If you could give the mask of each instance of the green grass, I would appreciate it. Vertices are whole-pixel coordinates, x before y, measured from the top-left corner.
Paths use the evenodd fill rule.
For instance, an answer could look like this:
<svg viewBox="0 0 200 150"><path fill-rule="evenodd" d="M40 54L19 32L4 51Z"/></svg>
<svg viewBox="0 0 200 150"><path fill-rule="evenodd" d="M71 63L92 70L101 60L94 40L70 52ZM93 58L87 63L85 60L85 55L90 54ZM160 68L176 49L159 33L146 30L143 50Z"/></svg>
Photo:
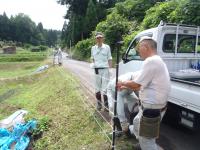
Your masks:
<svg viewBox="0 0 200 150"><path fill-rule="evenodd" d="M0 119L4 118L14 112L20 108L24 109L29 111L27 118L35 118L41 122L48 122L43 134L41 138L34 143L34 149L41 150L53 150L57 149L66 150L104 150L109 149L109 144L106 139L102 134L100 129L94 120L88 109L85 105L82 100L86 101L80 88L79 83L72 75L65 71L60 67L55 67L49 69L43 73L11 80L2 80L0 83L0 96L4 95L9 90L15 91L6 97L0 100ZM102 122L102 124L106 129L106 125Z"/></svg>
<svg viewBox="0 0 200 150"><path fill-rule="evenodd" d="M29 52L31 53L23 54L0 54L0 62L17 62L32 61L39 61L43 60L47 58L47 53L35 52Z"/></svg>
<svg viewBox="0 0 200 150"><path fill-rule="evenodd" d="M41 62L0 62L0 78L7 78L21 76L27 75L33 73L41 64Z"/></svg>
<svg viewBox="0 0 200 150"><path fill-rule="evenodd" d="M35 52L31 52L30 50L26 50L22 48L18 47L16 51L16 54L0 54L0 62L21 62L36 61L41 61L47 58L51 51L51 49L49 49L45 51Z"/></svg>

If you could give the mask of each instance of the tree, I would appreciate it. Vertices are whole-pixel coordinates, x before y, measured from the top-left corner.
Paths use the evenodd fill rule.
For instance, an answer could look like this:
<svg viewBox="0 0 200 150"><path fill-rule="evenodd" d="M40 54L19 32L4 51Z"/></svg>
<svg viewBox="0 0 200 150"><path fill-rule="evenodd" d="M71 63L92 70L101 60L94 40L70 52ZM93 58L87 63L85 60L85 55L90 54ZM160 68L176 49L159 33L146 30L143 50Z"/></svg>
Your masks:
<svg viewBox="0 0 200 150"><path fill-rule="evenodd" d="M179 2L175 1L167 1L169 2L165 2L159 3L152 7L148 10L147 9L145 17L141 25L141 28L139 29L143 30L149 28L151 28L157 26L160 22L162 19L164 22L168 22L170 21L170 17L169 17L170 15L176 8L179 4Z"/></svg>
<svg viewBox="0 0 200 150"><path fill-rule="evenodd" d="M10 40L9 36L7 35L11 34L9 32L10 25L9 24L9 19L4 11L3 15L0 15L0 39Z"/></svg>
<svg viewBox="0 0 200 150"><path fill-rule="evenodd" d="M179 3L178 7L176 7L176 9L171 13L169 17L170 22L175 22L184 24L197 25L199 26L200 24L200 15L199 17L200 11L200 3L195 0L183 0L179 1Z"/></svg>
<svg viewBox="0 0 200 150"><path fill-rule="evenodd" d="M93 0L89 0L89 1L86 14L84 24L84 33L85 37L89 37L91 32L92 31L94 30L97 24L98 20L96 11L96 7L93 2Z"/></svg>
<svg viewBox="0 0 200 150"><path fill-rule="evenodd" d="M131 23L125 18L124 18L117 13L115 12L113 12L109 15L108 15L106 20L98 24L96 28L96 31L100 31L104 33L105 35L106 42L110 45L112 50L114 50L116 47L116 42L122 40L122 36L128 34L129 31L131 27Z"/></svg>
<svg viewBox="0 0 200 150"><path fill-rule="evenodd" d="M85 19L91 21L91 20L91 18L97 16L97 21L100 21L105 18L106 14L106 9L111 7L115 5L113 4L116 3L116 0L103 0L99 1L95 0L89 2L89 0L58 0L58 4L59 3L62 5L67 5L67 12L65 16L65 18L69 20L67 32L69 34L64 34L68 37L64 38L62 35L62 40L69 41L71 40L72 41L72 45L74 45L79 41L83 39L88 37L89 33L94 29L97 23L96 24L96 19L91 22L88 24L88 23L85 24ZM86 28L87 30L88 31L84 32L85 28L83 26L87 24L87 27L88 27L89 24L89 30L88 28ZM90 13L93 12L95 13L95 5L96 7L96 14L97 15L93 14ZM94 6L94 8L91 7Z"/></svg>
<svg viewBox="0 0 200 150"><path fill-rule="evenodd" d="M50 30L47 30L43 29L43 27L42 23L39 23L36 27L36 24L26 15L22 13L19 14L14 17L12 16L11 15L10 20L6 15L6 13L2 14L4 15L0 15L0 39L3 40L10 40L23 43L29 43L35 45L44 45L49 44L51 47L51 45L55 45L58 39L58 34L59 36L60 32L55 30L54 31ZM47 41L48 39L48 43Z"/></svg>

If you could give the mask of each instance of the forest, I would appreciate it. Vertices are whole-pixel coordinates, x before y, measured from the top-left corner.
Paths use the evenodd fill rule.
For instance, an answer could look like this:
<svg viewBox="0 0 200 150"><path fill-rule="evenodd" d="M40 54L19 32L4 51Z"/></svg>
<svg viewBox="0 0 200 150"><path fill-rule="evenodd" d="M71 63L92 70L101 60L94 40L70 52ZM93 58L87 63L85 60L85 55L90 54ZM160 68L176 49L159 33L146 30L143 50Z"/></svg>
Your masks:
<svg viewBox="0 0 200 150"><path fill-rule="evenodd" d="M5 11L2 16L1 14L0 17L0 41L6 41L7 44L11 43L18 46L22 46L25 44L30 44L35 46L42 45L49 46L54 46L56 45L61 34L61 31L51 30L44 29L42 23L38 23L37 25L32 21L30 17L22 13L19 13L19 14L15 16L10 16L12 17L8 18Z"/></svg>

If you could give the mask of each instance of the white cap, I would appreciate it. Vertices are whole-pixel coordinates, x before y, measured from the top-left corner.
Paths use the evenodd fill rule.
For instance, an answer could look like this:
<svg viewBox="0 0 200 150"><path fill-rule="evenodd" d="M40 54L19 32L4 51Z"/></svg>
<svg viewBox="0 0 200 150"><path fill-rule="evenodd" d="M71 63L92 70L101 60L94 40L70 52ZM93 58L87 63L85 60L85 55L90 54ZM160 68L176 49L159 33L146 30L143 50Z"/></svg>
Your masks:
<svg viewBox="0 0 200 150"><path fill-rule="evenodd" d="M144 36L140 38L139 42L142 42L144 40L153 40L152 37L146 36Z"/></svg>
<svg viewBox="0 0 200 150"><path fill-rule="evenodd" d="M95 36L96 38L100 37L103 38L104 37L103 33L99 32L97 32Z"/></svg>

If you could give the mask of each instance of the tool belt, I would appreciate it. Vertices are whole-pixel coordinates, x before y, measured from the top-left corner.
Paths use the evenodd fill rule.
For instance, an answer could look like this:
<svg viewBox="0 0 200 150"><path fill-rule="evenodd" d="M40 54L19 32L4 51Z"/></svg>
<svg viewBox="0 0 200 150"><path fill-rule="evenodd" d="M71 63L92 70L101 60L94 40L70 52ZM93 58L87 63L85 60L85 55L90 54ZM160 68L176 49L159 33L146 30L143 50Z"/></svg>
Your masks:
<svg viewBox="0 0 200 150"><path fill-rule="evenodd" d="M143 112L143 114L140 121L139 135L143 137L150 138L158 138L159 136L160 127L161 115L161 110L159 109L144 109Z"/></svg>
<svg viewBox="0 0 200 150"><path fill-rule="evenodd" d="M107 69L105 68L94 68L95 72L95 74L99 74L99 69Z"/></svg>

